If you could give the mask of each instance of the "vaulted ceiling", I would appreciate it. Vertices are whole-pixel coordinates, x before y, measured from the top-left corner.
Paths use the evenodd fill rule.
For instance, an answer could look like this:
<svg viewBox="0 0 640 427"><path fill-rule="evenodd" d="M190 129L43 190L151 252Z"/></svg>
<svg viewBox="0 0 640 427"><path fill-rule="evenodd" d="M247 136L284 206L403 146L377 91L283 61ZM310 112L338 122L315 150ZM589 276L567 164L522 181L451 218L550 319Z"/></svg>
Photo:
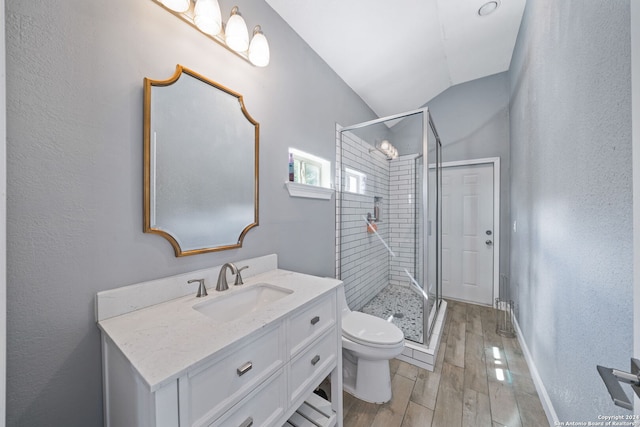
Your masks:
<svg viewBox="0 0 640 427"><path fill-rule="evenodd" d="M526 0L494 0L489 7L498 6L493 13L480 17L479 10L488 0L265 0L372 109L380 118L421 107L450 86L508 70Z"/></svg>

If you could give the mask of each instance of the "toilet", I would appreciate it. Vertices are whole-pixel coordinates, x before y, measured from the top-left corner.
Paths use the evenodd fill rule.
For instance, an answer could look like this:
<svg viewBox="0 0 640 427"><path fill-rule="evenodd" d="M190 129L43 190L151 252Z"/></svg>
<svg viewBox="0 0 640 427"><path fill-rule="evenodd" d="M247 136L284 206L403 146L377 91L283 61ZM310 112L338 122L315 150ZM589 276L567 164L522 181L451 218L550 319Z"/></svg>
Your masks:
<svg viewBox="0 0 640 427"><path fill-rule="evenodd" d="M380 318L360 312L351 311L347 304L344 290L341 286L339 298L340 308L342 313L343 379L344 390L361 400L372 403L386 403L392 398L389 360L401 354L404 347L404 334L398 327Z"/></svg>

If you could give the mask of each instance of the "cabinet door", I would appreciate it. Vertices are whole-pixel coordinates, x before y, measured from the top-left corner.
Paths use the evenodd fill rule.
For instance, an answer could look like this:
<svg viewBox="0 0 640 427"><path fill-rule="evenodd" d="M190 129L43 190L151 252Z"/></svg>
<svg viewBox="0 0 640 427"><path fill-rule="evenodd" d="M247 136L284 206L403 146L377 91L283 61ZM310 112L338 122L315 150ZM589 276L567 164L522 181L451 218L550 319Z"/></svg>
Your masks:
<svg viewBox="0 0 640 427"><path fill-rule="evenodd" d="M285 408L286 385L284 372L281 369L277 374L272 377L230 410L219 418L209 425L209 427L217 427L221 426L230 427L269 427L278 425L277 421L281 421Z"/></svg>
<svg viewBox="0 0 640 427"><path fill-rule="evenodd" d="M301 397L312 392L314 387L322 381L322 380L336 364L337 355L336 342L336 333L334 329L328 332L291 362L290 373L290 402L293 403Z"/></svg>
<svg viewBox="0 0 640 427"><path fill-rule="evenodd" d="M289 323L289 331L290 355L293 357L308 346L324 332L334 326L336 318L336 301L333 293L324 297L319 301L294 313L290 318Z"/></svg>
<svg viewBox="0 0 640 427"><path fill-rule="evenodd" d="M197 426L206 425L228 409L284 365L286 359L285 352L284 327L279 323L258 335L250 336L239 346L214 361L206 367L188 375L188 402L182 402L189 414L190 425Z"/></svg>

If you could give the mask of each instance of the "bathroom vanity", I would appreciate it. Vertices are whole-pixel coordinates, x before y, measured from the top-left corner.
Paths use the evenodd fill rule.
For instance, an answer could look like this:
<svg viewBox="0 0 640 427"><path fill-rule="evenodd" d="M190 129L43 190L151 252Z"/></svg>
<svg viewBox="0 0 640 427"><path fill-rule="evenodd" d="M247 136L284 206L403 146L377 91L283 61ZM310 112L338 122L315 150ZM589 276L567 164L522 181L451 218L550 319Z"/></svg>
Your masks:
<svg viewBox="0 0 640 427"><path fill-rule="evenodd" d="M129 286L99 293L96 299L96 314L102 338L105 426L120 426L342 426L342 396L340 312L337 308L337 291L342 284L340 280L318 277L277 269L277 256L269 256L236 262L237 266L250 265L243 273L245 284L219 293L214 289L219 267ZM312 393L329 374L331 381L331 402ZM205 278L209 296L196 298L197 284L187 284L188 280Z"/></svg>

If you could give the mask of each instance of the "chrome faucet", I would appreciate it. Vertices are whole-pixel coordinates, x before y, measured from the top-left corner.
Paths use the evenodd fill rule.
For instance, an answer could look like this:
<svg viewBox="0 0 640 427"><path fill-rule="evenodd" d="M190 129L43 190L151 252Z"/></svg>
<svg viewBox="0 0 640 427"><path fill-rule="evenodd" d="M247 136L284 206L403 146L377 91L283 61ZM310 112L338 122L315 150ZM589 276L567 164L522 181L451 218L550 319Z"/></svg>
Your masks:
<svg viewBox="0 0 640 427"><path fill-rule="evenodd" d="M204 284L204 279L194 279L192 280L188 280L187 284L188 283L190 284L195 282L199 282L199 286L196 297L200 298L208 295L207 292L206 288Z"/></svg>
<svg viewBox="0 0 640 427"><path fill-rule="evenodd" d="M231 270L232 274L237 274L237 269L233 263L226 263L221 267L216 286L216 291L224 291L229 289L228 285L227 280L226 272L228 267Z"/></svg>
<svg viewBox="0 0 640 427"><path fill-rule="evenodd" d="M244 284L243 279L241 275L241 272L246 269L250 267L248 266L249 265L238 268L237 269L236 278L234 284L235 286L242 285Z"/></svg>

